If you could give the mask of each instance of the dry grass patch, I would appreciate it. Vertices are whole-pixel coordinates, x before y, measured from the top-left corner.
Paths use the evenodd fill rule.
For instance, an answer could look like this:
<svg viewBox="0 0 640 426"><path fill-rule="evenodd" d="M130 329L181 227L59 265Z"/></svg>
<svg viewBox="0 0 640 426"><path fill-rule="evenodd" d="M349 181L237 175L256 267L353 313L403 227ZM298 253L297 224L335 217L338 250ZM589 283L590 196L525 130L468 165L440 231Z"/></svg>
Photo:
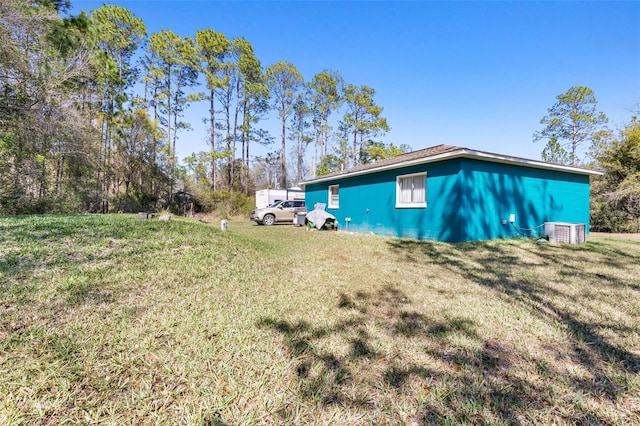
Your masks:
<svg viewBox="0 0 640 426"><path fill-rule="evenodd" d="M221 232L218 225L187 221L141 221L130 215L0 218L0 424L89 423L114 424L165 423L208 424L628 424L640 422L640 306L640 243L597 236L580 246L540 244L526 239L457 244L422 242L331 232L309 232L289 226L260 227L245 221L231 221L229 232Z"/></svg>

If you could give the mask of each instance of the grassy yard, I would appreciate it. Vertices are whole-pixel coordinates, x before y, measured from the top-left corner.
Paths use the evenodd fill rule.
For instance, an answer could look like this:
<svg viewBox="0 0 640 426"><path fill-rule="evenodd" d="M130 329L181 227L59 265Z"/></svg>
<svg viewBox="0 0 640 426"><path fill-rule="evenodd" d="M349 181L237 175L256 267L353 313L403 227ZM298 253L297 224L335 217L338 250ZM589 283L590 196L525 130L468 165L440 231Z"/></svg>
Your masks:
<svg viewBox="0 0 640 426"><path fill-rule="evenodd" d="M272 424L639 424L640 416L640 242L594 235L585 245L554 245L521 239L459 244L421 242L335 232L312 232L287 225L260 227L243 220L231 221L229 232L222 233L217 225L184 220L144 221L128 214L0 218L0 424L176 424L235 425Z"/></svg>

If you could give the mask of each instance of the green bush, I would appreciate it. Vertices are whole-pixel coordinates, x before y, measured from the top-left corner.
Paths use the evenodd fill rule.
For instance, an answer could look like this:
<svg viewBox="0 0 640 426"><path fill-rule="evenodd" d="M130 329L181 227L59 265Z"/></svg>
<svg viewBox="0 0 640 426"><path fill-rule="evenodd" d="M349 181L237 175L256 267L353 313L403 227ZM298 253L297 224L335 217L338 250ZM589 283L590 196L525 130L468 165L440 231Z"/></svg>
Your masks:
<svg viewBox="0 0 640 426"><path fill-rule="evenodd" d="M26 194L17 190L4 192L0 197L0 214L9 215L42 214L52 211L53 200L49 198L37 198L30 194Z"/></svg>
<svg viewBox="0 0 640 426"><path fill-rule="evenodd" d="M591 210L591 230L597 232L635 233L640 233L640 218L634 218L624 211L613 208L609 203L600 201L592 201Z"/></svg>
<svg viewBox="0 0 640 426"><path fill-rule="evenodd" d="M204 213L217 213L221 216L225 217L229 217L248 214L255 205L255 201L254 196L248 196L239 192L232 192L224 190L214 191L207 188L198 187L194 188L192 192L195 212Z"/></svg>

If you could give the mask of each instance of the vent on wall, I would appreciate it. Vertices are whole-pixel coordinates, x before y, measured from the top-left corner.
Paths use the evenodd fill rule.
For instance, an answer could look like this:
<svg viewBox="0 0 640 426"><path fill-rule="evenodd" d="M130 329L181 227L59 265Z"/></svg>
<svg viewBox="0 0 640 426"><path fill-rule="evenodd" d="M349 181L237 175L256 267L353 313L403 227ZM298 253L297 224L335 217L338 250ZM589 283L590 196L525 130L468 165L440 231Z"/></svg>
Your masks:
<svg viewBox="0 0 640 426"><path fill-rule="evenodd" d="M586 224L582 223L552 222L544 222L545 237L551 242L557 242L573 244L584 243L586 242Z"/></svg>

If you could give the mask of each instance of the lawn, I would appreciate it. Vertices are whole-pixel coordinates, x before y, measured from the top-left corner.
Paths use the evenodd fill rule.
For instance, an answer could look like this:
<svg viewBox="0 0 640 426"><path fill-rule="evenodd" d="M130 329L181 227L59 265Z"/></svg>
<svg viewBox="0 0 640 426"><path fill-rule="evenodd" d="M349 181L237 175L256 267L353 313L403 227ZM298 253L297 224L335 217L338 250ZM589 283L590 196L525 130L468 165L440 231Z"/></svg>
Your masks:
<svg viewBox="0 0 640 426"><path fill-rule="evenodd" d="M130 215L0 217L0 424L177 424L232 425L275 424L640 424L640 242L598 235L582 245L556 245L523 239L457 244L422 242L340 232L314 232L286 225L263 227L242 220L230 221L229 232L220 232L218 224L176 219L170 221L140 220Z"/></svg>

